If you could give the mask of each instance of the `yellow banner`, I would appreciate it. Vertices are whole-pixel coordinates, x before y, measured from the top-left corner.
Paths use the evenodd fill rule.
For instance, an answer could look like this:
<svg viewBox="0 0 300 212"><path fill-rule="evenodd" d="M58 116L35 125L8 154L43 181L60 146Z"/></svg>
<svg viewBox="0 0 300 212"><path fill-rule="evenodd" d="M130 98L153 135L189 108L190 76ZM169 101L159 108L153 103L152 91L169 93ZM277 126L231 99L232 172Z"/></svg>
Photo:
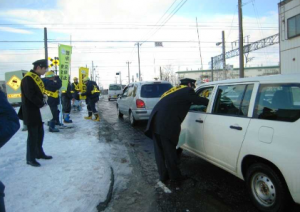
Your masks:
<svg viewBox="0 0 300 212"><path fill-rule="evenodd" d="M84 67L80 67L79 70L79 84L78 82L80 91L82 93L86 91L86 86L83 82L83 78L89 75L89 69ZM86 98L86 96L81 96L81 95L79 96L81 100L87 99Z"/></svg>
<svg viewBox="0 0 300 212"><path fill-rule="evenodd" d="M21 93L17 93L19 94L7 94L7 97L10 98L21 98Z"/></svg>

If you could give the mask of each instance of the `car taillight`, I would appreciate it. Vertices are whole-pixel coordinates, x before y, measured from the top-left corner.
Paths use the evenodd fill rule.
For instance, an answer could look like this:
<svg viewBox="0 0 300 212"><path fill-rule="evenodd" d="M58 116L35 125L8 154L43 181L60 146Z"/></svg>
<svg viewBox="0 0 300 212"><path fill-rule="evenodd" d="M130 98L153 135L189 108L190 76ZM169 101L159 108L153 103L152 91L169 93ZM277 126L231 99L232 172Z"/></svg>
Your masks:
<svg viewBox="0 0 300 212"><path fill-rule="evenodd" d="M145 104L143 100L138 99L137 98L136 103L137 108L145 108Z"/></svg>

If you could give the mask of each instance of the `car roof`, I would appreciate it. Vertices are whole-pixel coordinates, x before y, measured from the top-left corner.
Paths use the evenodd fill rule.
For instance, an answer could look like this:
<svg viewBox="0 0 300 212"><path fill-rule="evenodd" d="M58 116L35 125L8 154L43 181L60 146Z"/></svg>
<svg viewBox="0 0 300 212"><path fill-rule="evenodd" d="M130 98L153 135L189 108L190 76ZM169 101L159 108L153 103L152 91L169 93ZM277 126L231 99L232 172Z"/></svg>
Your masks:
<svg viewBox="0 0 300 212"><path fill-rule="evenodd" d="M138 81L140 82L129 83L132 84L136 84L140 85L149 84L160 84L158 83L165 84L172 84L170 82L166 81Z"/></svg>
<svg viewBox="0 0 300 212"><path fill-rule="evenodd" d="M255 77L231 79L219 81L215 81L206 83L199 85L199 87L210 85L223 84L245 82L251 82L270 83L300 83L300 74L280 74L276 75L272 75Z"/></svg>

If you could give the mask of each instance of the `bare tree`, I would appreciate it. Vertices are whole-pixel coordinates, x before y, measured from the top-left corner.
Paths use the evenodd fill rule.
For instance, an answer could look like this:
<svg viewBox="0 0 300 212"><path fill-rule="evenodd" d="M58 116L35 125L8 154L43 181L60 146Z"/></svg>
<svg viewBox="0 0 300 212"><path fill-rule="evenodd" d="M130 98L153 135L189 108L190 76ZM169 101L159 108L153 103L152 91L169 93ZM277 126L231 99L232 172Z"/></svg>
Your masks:
<svg viewBox="0 0 300 212"><path fill-rule="evenodd" d="M162 80L168 81L169 82L174 85L176 84L176 76L173 69L175 68L170 64L165 66L164 66L162 70Z"/></svg>

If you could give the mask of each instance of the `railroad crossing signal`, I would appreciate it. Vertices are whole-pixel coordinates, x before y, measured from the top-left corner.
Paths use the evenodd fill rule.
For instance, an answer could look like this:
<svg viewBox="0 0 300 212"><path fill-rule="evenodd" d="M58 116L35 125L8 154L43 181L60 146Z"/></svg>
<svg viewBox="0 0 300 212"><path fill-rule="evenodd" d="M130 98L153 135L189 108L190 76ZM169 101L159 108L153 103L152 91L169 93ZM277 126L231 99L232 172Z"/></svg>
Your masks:
<svg viewBox="0 0 300 212"><path fill-rule="evenodd" d="M49 57L48 56L48 60L52 62L48 67L50 68L54 66L57 67L59 64L59 58L58 57L54 57L54 59L53 59Z"/></svg>
<svg viewBox="0 0 300 212"><path fill-rule="evenodd" d="M21 84L21 81L17 76L13 75L7 83L7 85L8 85L13 89L16 91L17 90L18 90Z"/></svg>

